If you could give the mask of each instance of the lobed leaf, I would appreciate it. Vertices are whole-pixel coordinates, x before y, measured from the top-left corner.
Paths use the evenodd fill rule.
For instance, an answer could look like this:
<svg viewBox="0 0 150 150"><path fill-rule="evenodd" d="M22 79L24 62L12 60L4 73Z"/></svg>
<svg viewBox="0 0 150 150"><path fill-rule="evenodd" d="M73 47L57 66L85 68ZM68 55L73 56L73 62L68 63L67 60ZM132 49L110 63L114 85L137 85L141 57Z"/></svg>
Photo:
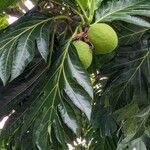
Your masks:
<svg viewBox="0 0 150 150"><path fill-rule="evenodd" d="M140 16L148 16L149 18L150 14L149 12L150 10L148 6L149 6L150 2L146 0L123 0L125 1L120 0L118 1L108 1L106 5L104 4L102 8L100 7L96 12L96 22L108 22L116 20L118 20L130 23L141 26L150 28L150 23L147 21L139 17Z"/></svg>
<svg viewBox="0 0 150 150"><path fill-rule="evenodd" d="M35 54L36 46L35 42L37 42L37 46L42 57L47 61L47 57L49 53L49 38L51 31L50 27L53 19L52 16L40 14L41 13L38 13L22 17L19 24L15 26L10 27L2 32L1 34L0 32L0 77L5 85L8 81L11 81L17 77L23 72L25 68L32 60Z"/></svg>
<svg viewBox="0 0 150 150"><path fill-rule="evenodd" d="M53 65L53 66L50 70L48 75L42 85L42 89L40 93L36 93L30 100L31 102L30 107L26 108L19 116L19 113L16 117L12 115L10 119L10 125L8 124L2 132L1 138L6 139L5 135L12 136L16 136L18 133L20 137L24 137L28 131L32 133L33 139L33 145L35 145L40 149L48 149L59 144L62 149L67 149L67 143L71 143L74 136L78 136L81 134L80 131L81 122L80 121L82 111L87 117L90 121L91 115L91 102L93 98L93 91L90 82L89 78L80 61L77 54L75 49L71 44L69 40L63 49L61 54L57 61ZM11 128L12 123L13 125L19 124L20 130L16 133L15 131L18 126ZM7 130L10 130L10 132L6 134ZM34 129L30 128L34 126Z"/></svg>

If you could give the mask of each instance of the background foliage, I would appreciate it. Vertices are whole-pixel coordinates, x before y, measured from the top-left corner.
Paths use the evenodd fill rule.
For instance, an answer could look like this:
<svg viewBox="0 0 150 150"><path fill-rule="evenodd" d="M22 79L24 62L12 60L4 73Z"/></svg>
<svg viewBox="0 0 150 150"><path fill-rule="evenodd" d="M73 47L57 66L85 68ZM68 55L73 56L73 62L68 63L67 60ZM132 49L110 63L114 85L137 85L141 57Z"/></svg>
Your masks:
<svg viewBox="0 0 150 150"><path fill-rule="evenodd" d="M29 11L22 1L5 1L0 0L0 77L0 117L10 116L4 127L0 132L0 149L26 149L57 150L68 149L68 144L71 144L75 149L96 150L130 150L136 147L136 150L150 150L150 130L150 38L149 34L150 24L150 2L146 0L79 0L65 0L33 1L35 7ZM85 70L80 61L72 42L75 35L90 24L100 22L105 22L111 25L117 32L119 39L119 44L117 48L113 53L105 55L94 55L92 64L88 70ZM10 26L7 21L8 15L16 16L20 19ZM82 143L77 142L80 139ZM94 78L94 82L90 81ZM23 10L26 10L25 15Z"/></svg>

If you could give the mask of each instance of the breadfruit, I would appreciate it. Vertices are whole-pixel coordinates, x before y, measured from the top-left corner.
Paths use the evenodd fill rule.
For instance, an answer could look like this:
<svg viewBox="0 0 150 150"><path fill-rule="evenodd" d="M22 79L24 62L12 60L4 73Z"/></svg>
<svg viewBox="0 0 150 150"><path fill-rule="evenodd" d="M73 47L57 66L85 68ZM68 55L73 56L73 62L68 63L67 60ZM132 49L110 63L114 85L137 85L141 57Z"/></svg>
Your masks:
<svg viewBox="0 0 150 150"><path fill-rule="evenodd" d="M73 44L75 47L77 51L79 57L83 65L86 69L91 65L92 59L92 51L87 43L86 43L82 41L77 41L73 42Z"/></svg>
<svg viewBox="0 0 150 150"><path fill-rule="evenodd" d="M112 52L117 46L118 44L118 38L116 33L112 27L104 23L99 23L91 25L87 33L88 37L95 48L95 53L98 54L104 54Z"/></svg>

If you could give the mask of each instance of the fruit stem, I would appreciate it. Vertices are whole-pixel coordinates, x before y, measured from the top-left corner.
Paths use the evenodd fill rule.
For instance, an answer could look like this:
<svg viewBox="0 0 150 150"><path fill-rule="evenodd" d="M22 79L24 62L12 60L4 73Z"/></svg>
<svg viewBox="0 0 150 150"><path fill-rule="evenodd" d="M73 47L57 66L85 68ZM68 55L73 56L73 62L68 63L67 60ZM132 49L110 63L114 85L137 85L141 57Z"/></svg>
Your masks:
<svg viewBox="0 0 150 150"><path fill-rule="evenodd" d="M78 15L79 15L80 19L81 17L82 24L85 24L85 21L83 17L78 11L71 7L72 10Z"/></svg>

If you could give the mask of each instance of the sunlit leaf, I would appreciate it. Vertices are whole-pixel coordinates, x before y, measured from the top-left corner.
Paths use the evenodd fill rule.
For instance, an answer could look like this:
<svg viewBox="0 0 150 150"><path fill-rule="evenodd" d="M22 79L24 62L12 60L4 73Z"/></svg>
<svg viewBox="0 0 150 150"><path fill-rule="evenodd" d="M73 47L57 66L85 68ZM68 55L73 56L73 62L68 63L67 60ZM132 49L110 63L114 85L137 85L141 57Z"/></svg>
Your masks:
<svg viewBox="0 0 150 150"><path fill-rule="evenodd" d="M118 1L109 1L108 0L107 5L103 5L103 8L100 7L96 14L96 22L105 22L117 20L123 21L137 25L139 25L145 27L150 27L150 23L148 21L136 16L150 16L149 10L148 5L149 7L150 2L146 0L120 0Z"/></svg>
<svg viewBox="0 0 150 150"><path fill-rule="evenodd" d="M7 29L3 31L0 35L0 77L5 85L9 79L12 80L19 76L24 70L27 65L31 62L35 54L36 49L35 46L35 40L36 42L42 57L47 61L47 57L49 53L49 38L51 31L50 27L52 26L51 22L53 18L52 17L51 15L45 15L37 13L21 18L21 19L19 24L15 26L13 25Z"/></svg>

